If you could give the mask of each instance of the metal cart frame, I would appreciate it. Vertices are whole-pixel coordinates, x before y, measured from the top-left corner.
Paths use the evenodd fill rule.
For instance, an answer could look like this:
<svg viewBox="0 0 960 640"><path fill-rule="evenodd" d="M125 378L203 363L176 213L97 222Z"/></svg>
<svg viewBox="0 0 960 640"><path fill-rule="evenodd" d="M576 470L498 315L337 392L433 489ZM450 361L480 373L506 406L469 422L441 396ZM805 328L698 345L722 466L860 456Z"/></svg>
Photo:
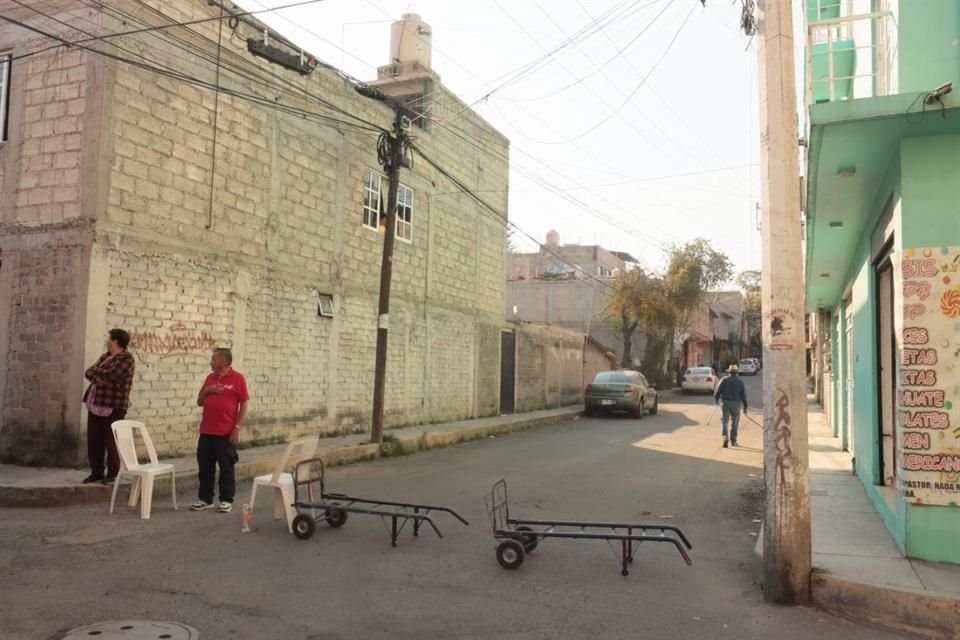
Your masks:
<svg viewBox="0 0 960 640"><path fill-rule="evenodd" d="M298 463L294 469L294 505L298 513L292 523L293 534L299 539L308 540L315 532L317 523L326 521L332 527L339 528L345 524L349 513L378 516L385 522L390 519L389 532L392 546L396 548L398 537L408 523L412 522L413 536L418 536L422 526L426 524L442 539L443 535L432 519L432 512L447 512L466 526L470 523L451 508L426 504L362 498L339 493L327 492L325 486L325 464L323 458L311 458Z"/></svg>
<svg viewBox="0 0 960 640"><path fill-rule="evenodd" d="M633 562L635 553L641 542L662 542L674 545L687 565L692 565L692 561L686 550L693 547L678 527L658 524L622 523L519 519L510 516L508 494L506 481L502 479L493 484L490 495L486 500L495 539L500 541L496 550L496 556L499 563L504 569L517 569L523 564L526 554L533 552L541 540L552 538L620 541L621 575L629 575L628 565ZM660 533L649 535L648 531Z"/></svg>

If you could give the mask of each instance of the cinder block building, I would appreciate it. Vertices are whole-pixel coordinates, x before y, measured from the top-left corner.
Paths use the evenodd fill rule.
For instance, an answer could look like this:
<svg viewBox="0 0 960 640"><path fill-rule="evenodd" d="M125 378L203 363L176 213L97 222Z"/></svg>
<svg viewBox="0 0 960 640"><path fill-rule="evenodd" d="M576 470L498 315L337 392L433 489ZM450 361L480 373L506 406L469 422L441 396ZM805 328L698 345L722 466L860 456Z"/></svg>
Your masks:
<svg viewBox="0 0 960 640"><path fill-rule="evenodd" d="M390 107L356 93L354 81L311 57L233 6L204 1L118 0L99 10L63 0L33 0L28 7L0 0L0 12L14 21L0 24L0 79L3 101L0 177L0 460L22 464L73 465L82 457L85 415L81 403L85 369L102 351L106 331L115 326L129 330L137 366L129 417L146 421L163 455L193 449L197 423L196 394L215 344L233 348L236 368L247 375L252 397L246 437L267 442L309 432L365 431L369 428L383 224L388 184L377 162L377 135L394 120ZM387 380L387 427L495 414L502 409L500 351L503 329L508 140L443 86L430 67L430 28L409 14L395 26L390 59L371 84L406 103L419 153L401 173ZM250 53L266 45L285 55L286 68ZM462 187L484 193L484 207Z"/></svg>

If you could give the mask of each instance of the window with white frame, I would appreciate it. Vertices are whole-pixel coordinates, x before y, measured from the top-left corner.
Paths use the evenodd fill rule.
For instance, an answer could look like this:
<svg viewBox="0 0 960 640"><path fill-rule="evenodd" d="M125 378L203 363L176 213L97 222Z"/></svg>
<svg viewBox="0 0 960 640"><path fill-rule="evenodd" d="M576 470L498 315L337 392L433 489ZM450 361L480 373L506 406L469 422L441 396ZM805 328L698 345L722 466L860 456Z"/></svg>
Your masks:
<svg viewBox="0 0 960 640"><path fill-rule="evenodd" d="M398 191L396 231L397 237L408 242L412 242L413 238L413 190L401 184Z"/></svg>
<svg viewBox="0 0 960 640"><path fill-rule="evenodd" d="M6 142L8 134L9 90L10 70L12 55L8 52L0 52L0 143Z"/></svg>
<svg viewBox="0 0 960 640"><path fill-rule="evenodd" d="M378 173L368 168L364 173L363 184L363 219L362 223L364 227L383 232L386 217L385 196L384 189L387 181ZM412 189L400 183L397 195L397 211L396 234L402 241L413 242L413 219L414 193Z"/></svg>
<svg viewBox="0 0 960 640"><path fill-rule="evenodd" d="M363 183L363 226L376 230L380 229L379 228L381 208L381 176L377 173L369 169L364 172Z"/></svg>

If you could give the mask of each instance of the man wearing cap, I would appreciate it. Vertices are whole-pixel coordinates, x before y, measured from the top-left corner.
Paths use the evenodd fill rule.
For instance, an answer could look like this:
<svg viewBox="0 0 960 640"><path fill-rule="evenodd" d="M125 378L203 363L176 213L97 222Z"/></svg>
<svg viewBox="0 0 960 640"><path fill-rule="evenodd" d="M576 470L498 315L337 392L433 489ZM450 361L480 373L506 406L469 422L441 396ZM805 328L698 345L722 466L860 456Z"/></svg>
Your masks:
<svg viewBox="0 0 960 640"><path fill-rule="evenodd" d="M739 367L735 364L731 364L727 371L729 375L723 378L717 386L714 395L716 402L722 406L722 427L723 447L728 448L728 422L730 423L729 438L729 445L737 446L737 439L741 408L746 415L747 409L747 400L744 382L739 377Z"/></svg>

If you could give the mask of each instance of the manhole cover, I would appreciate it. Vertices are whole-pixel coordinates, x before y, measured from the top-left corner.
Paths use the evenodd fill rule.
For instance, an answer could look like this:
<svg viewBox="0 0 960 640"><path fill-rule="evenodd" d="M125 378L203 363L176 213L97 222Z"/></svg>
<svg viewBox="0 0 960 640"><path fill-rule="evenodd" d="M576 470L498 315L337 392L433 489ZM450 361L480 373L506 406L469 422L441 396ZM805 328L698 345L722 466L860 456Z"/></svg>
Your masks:
<svg viewBox="0 0 960 640"><path fill-rule="evenodd" d="M116 639L129 640L196 640L200 637L197 630L189 626L173 622L139 621L116 621L99 623L72 630L66 634L62 640L112 640Z"/></svg>

